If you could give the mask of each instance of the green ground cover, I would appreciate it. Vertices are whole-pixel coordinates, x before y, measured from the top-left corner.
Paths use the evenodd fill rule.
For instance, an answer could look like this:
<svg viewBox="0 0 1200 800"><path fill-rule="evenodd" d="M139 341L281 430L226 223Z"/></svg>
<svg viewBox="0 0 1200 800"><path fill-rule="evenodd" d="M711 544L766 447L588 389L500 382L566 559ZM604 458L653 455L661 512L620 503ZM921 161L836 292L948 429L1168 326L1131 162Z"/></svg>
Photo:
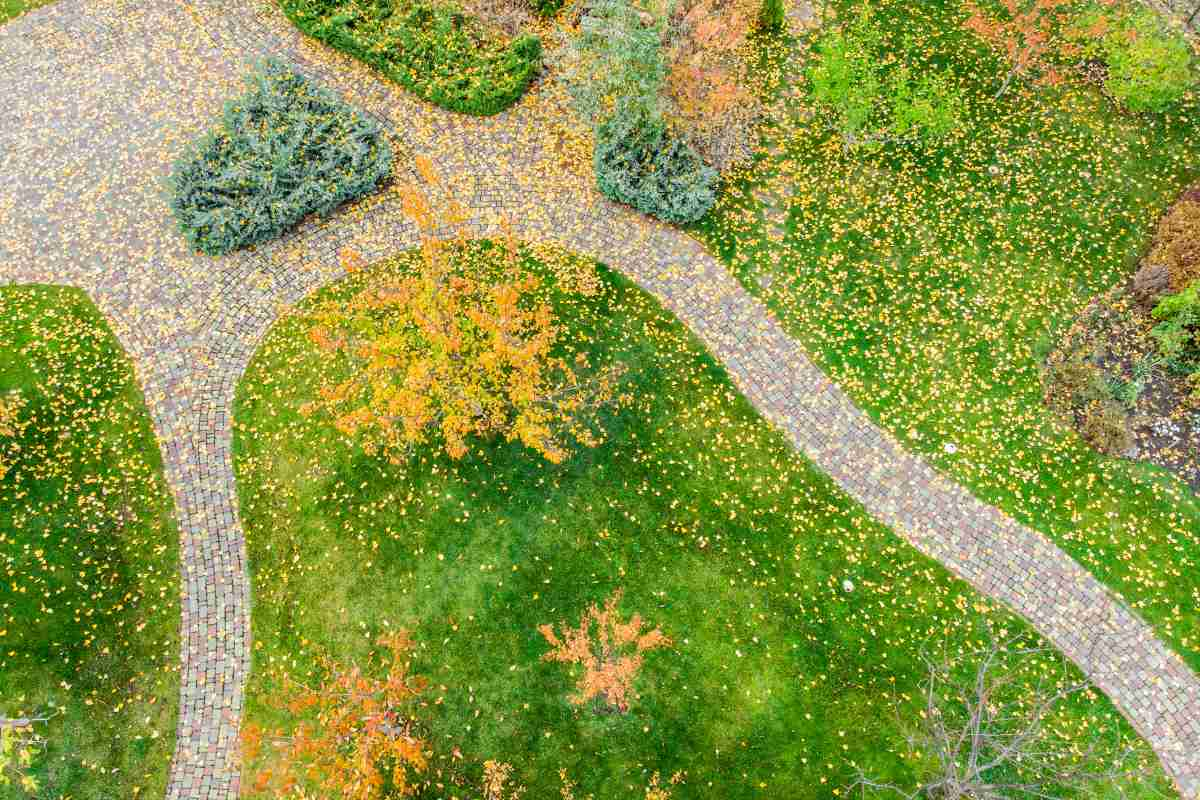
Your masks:
<svg viewBox="0 0 1200 800"><path fill-rule="evenodd" d="M0 613L0 715L56 714L39 732L48 740L48 749L35 760L31 773L41 786L36 798L86 800L163 796L174 737L178 702L179 610L178 537L157 446L131 364L98 311L79 290L44 286L0 287L0 396L20 405L0 439ZM0 787L0 797L12 797L13 787Z"/></svg>
<svg viewBox="0 0 1200 800"><path fill-rule="evenodd" d="M269 331L237 389L234 458L253 585L254 664L248 694L248 720L268 726L279 720L264 703L284 672L307 683L319 679L318 654L361 664L380 633L407 626L417 639L413 670L431 680L418 713L433 748L437 796L475 796L457 784L478 786L478 766L485 758L511 762L529 797L558 797L563 769L581 797L641 797L653 774L687 773L674 798L830 797L849 780L854 764L904 781L913 767L895 753L901 742L892 699L918 688L921 644L965 641L983 615L1003 625L1021 625L872 520L799 455L739 395L724 372L676 319L624 278L600 267L592 295L569 289L590 263L540 247L530 267L546 277L546 294L563 326L562 356L586 348L594 364L625 363L631 403L605 417L606 442L555 467L513 443L481 444L459 462L426 448L401 467L372 456L301 407L343 373L309 340L304 312L323 298L348 297L362 276L320 291ZM566 702L573 686L567 667L540 660L548 648L537 626L577 618L589 603L601 601L622 587L624 614L638 613L674 640L671 648L649 652L632 713L599 715ZM1061 729L1067 736L1125 726L1104 698L1094 697L1066 710ZM470 270L492 251L476 245L462 263ZM415 259L403 255L378 269L411 270Z"/></svg>
<svg viewBox="0 0 1200 800"><path fill-rule="evenodd" d="M0 24L1 24L25 12L41 5L43 5L49 0L0 0Z"/></svg>
<svg viewBox="0 0 1200 800"><path fill-rule="evenodd" d="M1156 468L1097 455L1043 409L1038 366L1045 349L1090 297L1127 277L1147 245L1157 216L1200 171L1196 96L1159 117L1122 115L1094 89L1080 86L992 98L1005 73L999 61L959 26L965 14L957 0L872 2L876 21L893 50L904 40L964 90L969 111L963 129L932 150L897 144L869 154L849 153L806 98L804 42L776 47L773 57L789 61L781 94L787 98L762 158L735 185L697 232L752 291L769 305L825 371L905 445L991 503L1047 535L1138 609L1195 668L1200 660L1200 504L1188 486ZM839 19L850 18L853 2L832 2Z"/></svg>

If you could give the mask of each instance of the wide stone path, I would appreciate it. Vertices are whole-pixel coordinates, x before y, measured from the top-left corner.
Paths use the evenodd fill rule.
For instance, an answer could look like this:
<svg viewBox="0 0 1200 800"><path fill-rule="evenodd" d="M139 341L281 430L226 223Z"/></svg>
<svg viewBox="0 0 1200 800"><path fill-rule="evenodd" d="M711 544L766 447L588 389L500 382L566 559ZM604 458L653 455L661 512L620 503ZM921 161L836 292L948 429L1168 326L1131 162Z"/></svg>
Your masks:
<svg viewBox="0 0 1200 800"><path fill-rule="evenodd" d="M1054 545L947 481L877 428L816 368L769 314L694 239L600 199L591 188L577 139L553 86L543 86L511 112L486 120L457 117L425 106L345 59L304 40L264 0L61 0L0 28L0 283L45 282L82 286L106 313L136 365L158 434L180 519L183 592L181 710L169 797L220 800L237 797L236 740L249 661L251 601L230 454L232 401L236 383L260 339L284 307L340 275L337 252L348 245L372 259L416 244L415 232L399 213L395 185L427 182L406 167L390 189L325 221L312 221L279 243L216 260L189 253L172 225L159 183L181 145L209 124L224 98L235 95L247 60L269 53L292 61L386 123L403 151L428 158L440 180L423 188L436 197L454 197L467 208L476 234L495 234L506 222L521 239L552 241L605 262L637 280L694 330L759 410L873 515L984 593L1009 605L1084 669L1150 743L1187 798L1200 797L1200 681L1136 615Z"/></svg>

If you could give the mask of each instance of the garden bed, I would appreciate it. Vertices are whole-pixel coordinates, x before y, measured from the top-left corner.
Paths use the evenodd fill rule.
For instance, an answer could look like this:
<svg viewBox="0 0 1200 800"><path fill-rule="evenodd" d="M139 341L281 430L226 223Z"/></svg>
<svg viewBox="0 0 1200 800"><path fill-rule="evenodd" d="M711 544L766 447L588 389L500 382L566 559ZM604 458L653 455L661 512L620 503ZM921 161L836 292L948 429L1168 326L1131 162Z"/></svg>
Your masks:
<svg viewBox="0 0 1200 800"><path fill-rule="evenodd" d="M1200 339L1196 336L1200 321L1200 186L1193 186L1164 214L1139 269L1125 283L1093 299L1071 325L1042 370L1047 405L1080 431L1081 436L1100 452L1161 465L1200 492Z"/></svg>
<svg viewBox="0 0 1200 800"><path fill-rule="evenodd" d="M1092 394L1099 403L1113 403L1119 412L1109 430L1113 445L1094 439L1104 434L1103 422L1090 422L1087 408L1078 402L1060 412L1093 446L1114 456L1152 463L1173 473L1200 492L1200 409L1192 399L1193 389L1185 375L1156 364L1157 346L1150 333L1157 323L1132 300L1130 284L1101 295L1089 303L1067 333L1061 350L1052 355L1052 363L1082 363L1096 366L1090 386L1080 386L1076 396ZM1062 386L1047 378L1046 389L1048 395L1062 392Z"/></svg>

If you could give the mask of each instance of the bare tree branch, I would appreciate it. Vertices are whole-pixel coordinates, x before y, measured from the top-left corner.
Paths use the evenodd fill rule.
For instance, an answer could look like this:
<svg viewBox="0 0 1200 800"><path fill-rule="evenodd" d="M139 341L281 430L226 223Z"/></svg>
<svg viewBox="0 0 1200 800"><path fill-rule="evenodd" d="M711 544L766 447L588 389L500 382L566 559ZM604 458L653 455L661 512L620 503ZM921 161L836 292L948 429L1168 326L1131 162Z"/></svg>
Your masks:
<svg viewBox="0 0 1200 800"><path fill-rule="evenodd" d="M909 800L1009 800L1013 798L1056 800L1066 789L1085 796L1098 790L1123 794L1122 785L1148 776L1148 763L1140 743L1116 732L1096 730L1083 740L1072 740L1069 733L1056 729L1058 712L1069 699L1093 689L1087 679L1079 679L1067 660L1046 646L1026 644L1027 634L1001 635L989 624L985 624L982 648L955 655L944 644L937 657L923 649L921 656L927 668L921 693L924 703L917 725L901 723L908 752L924 754L930 766L915 787L908 788L860 773L850 789L859 791L863 797L882 794ZM1036 678L1031 678L1029 666L1039 669ZM896 702L897 719L902 719L900 702Z"/></svg>

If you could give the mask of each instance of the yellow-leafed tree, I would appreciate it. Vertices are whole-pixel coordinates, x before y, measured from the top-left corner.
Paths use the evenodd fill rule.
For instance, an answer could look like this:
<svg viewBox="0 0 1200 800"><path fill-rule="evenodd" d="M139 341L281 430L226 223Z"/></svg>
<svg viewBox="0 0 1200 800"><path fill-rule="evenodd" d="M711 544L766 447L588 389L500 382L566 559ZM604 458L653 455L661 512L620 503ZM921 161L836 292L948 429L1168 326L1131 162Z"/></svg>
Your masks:
<svg viewBox="0 0 1200 800"><path fill-rule="evenodd" d="M515 243L507 236L501 247L502 268L476 271L459 268L469 245L461 237L438 238L461 221L451 211L448 220L435 219L424 196L408 192L404 206L425 232L417 274L381 274L370 278L350 300L329 301L314 311L310 337L324 353L350 361L349 377L321 389L320 396L302 410L327 413L340 431L359 438L368 452L380 452L399 464L416 445L438 443L452 459L467 455L472 437L499 437L520 442L556 464L566 459L574 445L595 446L603 439L595 413L618 400L619 364L593 371L584 353L568 360L557 353L562 330L549 303L539 294L541 279L523 266ZM361 257L346 252L342 260L350 271L360 267Z"/></svg>

